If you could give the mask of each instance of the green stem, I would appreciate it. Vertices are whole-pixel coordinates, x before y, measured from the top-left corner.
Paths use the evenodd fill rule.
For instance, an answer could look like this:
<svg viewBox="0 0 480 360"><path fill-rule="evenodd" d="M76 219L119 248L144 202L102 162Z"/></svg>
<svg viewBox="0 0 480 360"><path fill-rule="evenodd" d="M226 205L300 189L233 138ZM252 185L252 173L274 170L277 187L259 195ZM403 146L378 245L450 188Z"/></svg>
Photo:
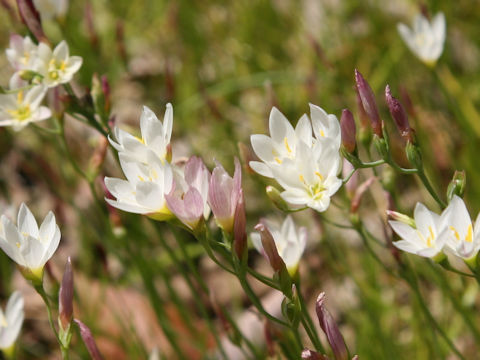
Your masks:
<svg viewBox="0 0 480 360"><path fill-rule="evenodd" d="M442 209L446 207L446 205L439 197L436 193L427 177L426 176L423 169L418 169L418 175L424 185L430 194L432 196Z"/></svg>
<svg viewBox="0 0 480 360"><path fill-rule="evenodd" d="M297 283L297 290L301 308L302 316L302 324L314 346L316 351L320 352L325 353L325 350L319 339L318 333L309 312L304 299L301 294L300 285L301 284Z"/></svg>

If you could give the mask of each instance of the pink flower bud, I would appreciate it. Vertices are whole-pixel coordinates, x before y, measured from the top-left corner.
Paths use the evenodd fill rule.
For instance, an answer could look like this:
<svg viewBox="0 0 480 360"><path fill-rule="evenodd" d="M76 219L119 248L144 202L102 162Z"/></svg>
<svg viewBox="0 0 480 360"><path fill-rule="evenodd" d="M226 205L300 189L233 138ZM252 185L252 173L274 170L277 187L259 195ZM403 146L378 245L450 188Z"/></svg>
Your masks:
<svg viewBox="0 0 480 360"><path fill-rule="evenodd" d="M387 85L385 91L385 95L387 104L389 108L390 113L399 131L401 136L407 140L411 141L412 131L410 127L407 114L405 110L401 104L397 99L392 96L389 85Z"/></svg>
<svg viewBox="0 0 480 360"><path fill-rule="evenodd" d="M336 360L348 360L348 351L342 335L341 334L334 320L331 315L325 307L324 303L325 299L325 294L323 291L318 297L316 303L316 310L317 316L319 320L320 325L327 338L327 340L331 347Z"/></svg>
<svg viewBox="0 0 480 360"><path fill-rule="evenodd" d="M34 5L32 0L17 0L17 4L20 15L22 21L39 42L49 43L47 38L43 31L40 16Z"/></svg>
<svg viewBox="0 0 480 360"><path fill-rule="evenodd" d="M343 109L340 121L341 133L342 144L346 150L350 153L354 152L356 145L356 128L354 119L352 113L347 109Z"/></svg>
<svg viewBox="0 0 480 360"><path fill-rule="evenodd" d="M359 71L355 69L355 79L359 96L360 96L361 102L366 113L370 119L373 131L378 137L383 137L382 128L382 122L378 110L376 103L374 94L370 86Z"/></svg>
<svg viewBox="0 0 480 360"><path fill-rule="evenodd" d="M90 355L93 360L103 360L103 357L99 350L91 332L89 328L83 323L79 320L74 318L74 322L78 325L82 339Z"/></svg>
<svg viewBox="0 0 480 360"><path fill-rule="evenodd" d="M72 265L70 256L68 258L65 267L61 285L59 292L59 323L62 329L66 331L70 324L72 320L73 316L73 303L74 287L73 283L74 279Z"/></svg>
<svg viewBox="0 0 480 360"><path fill-rule="evenodd" d="M241 166L239 161L235 158L235 170L233 178L229 176L223 167L219 163L213 170L210 182L208 197L208 202L218 224L226 233L233 233L234 217L237 206L241 193Z"/></svg>
<svg viewBox="0 0 480 360"><path fill-rule="evenodd" d="M283 260L278 253L274 239L272 234L264 224L260 222L260 223L255 226L255 230L260 233L263 250L265 254L268 259L271 266L275 272L279 272L286 268L286 266Z"/></svg>
<svg viewBox="0 0 480 360"><path fill-rule="evenodd" d="M196 229L205 212L210 174L200 157L192 156L185 165L184 174L184 180L185 184L175 183L170 193L164 196L169 208L176 217L183 223L192 230Z"/></svg>
<svg viewBox="0 0 480 360"><path fill-rule="evenodd" d="M364 194L366 191L376 179L376 177L371 177L358 186L356 190L355 191L353 198L351 202L350 212L352 213L356 213L357 212Z"/></svg>
<svg viewBox="0 0 480 360"><path fill-rule="evenodd" d="M101 78L101 83L102 91L104 96L105 102L105 112L108 114L110 112L111 104L111 96L110 85L108 79L106 75L103 75Z"/></svg>

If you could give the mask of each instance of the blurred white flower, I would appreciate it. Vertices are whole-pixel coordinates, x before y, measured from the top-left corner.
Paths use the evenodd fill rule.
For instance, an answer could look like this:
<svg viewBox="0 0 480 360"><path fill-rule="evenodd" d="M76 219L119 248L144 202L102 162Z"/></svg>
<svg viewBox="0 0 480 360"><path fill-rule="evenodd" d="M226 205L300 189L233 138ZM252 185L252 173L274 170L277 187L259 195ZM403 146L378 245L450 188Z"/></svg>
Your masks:
<svg viewBox="0 0 480 360"><path fill-rule="evenodd" d="M114 133L116 141L109 137L110 144L120 153L125 153L141 162L145 163L147 158L147 154L152 151L163 161L165 160L169 161L171 156L169 146L171 137L173 122L173 110L172 106L169 102L166 107L163 123L159 120L152 110L145 106L140 119L141 139L131 134L116 127L114 129Z"/></svg>
<svg viewBox="0 0 480 360"><path fill-rule="evenodd" d="M69 56L69 47L65 41L61 41L52 52L50 47L44 43L40 43L38 46L36 59L33 71L34 70L41 74L43 77L42 83L49 87L54 87L60 84L68 83L76 72L80 69L83 61L81 57L77 56Z"/></svg>
<svg viewBox="0 0 480 360"><path fill-rule="evenodd" d="M48 20L57 17L62 17L66 14L68 6L68 0L33 0L35 7L40 14L42 20Z"/></svg>
<svg viewBox="0 0 480 360"><path fill-rule="evenodd" d="M411 29L402 23L398 24L397 28L400 35L412 52L428 65L433 66L441 55L443 51L446 33L446 24L444 14L440 12L433 19L431 23L421 14L416 15L413 25L413 29Z"/></svg>
<svg viewBox="0 0 480 360"><path fill-rule="evenodd" d="M17 70L32 69L36 57L37 51L37 45L27 36L24 38L17 34L10 35L10 47L6 49L6 55L8 60L14 69Z"/></svg>
<svg viewBox="0 0 480 360"><path fill-rule="evenodd" d="M210 212L210 208L207 204L210 176L210 174L200 157L192 156L187 162L184 169L175 172L174 181L174 187L170 193L165 195L168 207L178 219L193 231L197 226L203 216L206 220Z"/></svg>
<svg viewBox="0 0 480 360"><path fill-rule="evenodd" d="M269 220L263 220L272 235L279 255L284 262L290 274L293 275L297 272L299 262L306 246L307 238L307 232L305 226L297 229L291 216L289 214L282 224L277 223ZM260 233L255 232L250 234L253 245L261 254L265 255L262 243Z"/></svg>
<svg viewBox="0 0 480 360"><path fill-rule="evenodd" d="M24 318L24 300L20 292L16 291L10 296L5 309L5 314L0 307L0 349L8 354L12 353L13 351L14 344L20 332Z"/></svg>
<svg viewBox="0 0 480 360"><path fill-rule="evenodd" d="M469 213L463 200L459 197L455 195L448 206L444 211L445 215L447 231L446 245L451 248L455 255L464 259L469 260L475 257L480 249L480 213L477 217L474 228Z"/></svg>
<svg viewBox="0 0 480 360"><path fill-rule="evenodd" d="M324 139L331 139L335 147L339 150L341 142L341 131L340 124L336 116L332 114L327 114L322 108L318 106L313 104L309 104L313 131L315 135L315 138L319 140Z"/></svg>
<svg viewBox="0 0 480 360"><path fill-rule="evenodd" d="M24 276L31 280L37 280L41 281L43 274L43 269L45 264L52 256L58 247L61 235L59 228L56 223L54 214L50 211L47 215L39 228L34 216L26 205L22 203L19 209L16 226L3 214L1 218L0 243L0 248L13 260L19 265Z"/></svg>
<svg viewBox="0 0 480 360"><path fill-rule="evenodd" d="M9 94L4 94L0 95L0 126L12 126L15 131L20 130L30 123L44 120L51 117L51 111L46 107L40 105L47 91L46 87L42 85L38 85L26 90L19 90L15 93Z"/></svg>
<svg viewBox="0 0 480 360"><path fill-rule="evenodd" d="M434 258L438 255L443 257L442 251L445 244L446 236L446 215L445 211L441 216L429 210L422 203L417 203L414 212L414 217L415 227L410 223L398 221L388 221L392 228L402 239L393 243L398 249L425 257Z"/></svg>
<svg viewBox="0 0 480 360"><path fill-rule="evenodd" d="M141 163L134 157L126 153L120 153L119 156L121 167L127 180L105 177L105 184L110 193L117 199L104 199L112 206L124 211L133 213L144 214L156 220L165 220L172 217L172 213L168 208L165 199L165 195L171 192L173 181L173 175L171 165L167 162L163 162L152 151L148 151L146 158L146 163Z"/></svg>

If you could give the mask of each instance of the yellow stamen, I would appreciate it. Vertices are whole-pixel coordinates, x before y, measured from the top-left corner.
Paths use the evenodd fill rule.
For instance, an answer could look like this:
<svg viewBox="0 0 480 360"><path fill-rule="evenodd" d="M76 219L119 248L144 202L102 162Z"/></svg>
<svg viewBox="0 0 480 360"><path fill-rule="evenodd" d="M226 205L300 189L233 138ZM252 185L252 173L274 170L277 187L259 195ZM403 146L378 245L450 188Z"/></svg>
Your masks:
<svg viewBox="0 0 480 360"><path fill-rule="evenodd" d="M18 242L16 242L17 249L18 248L22 247L20 246L22 245Z"/></svg>
<svg viewBox="0 0 480 360"><path fill-rule="evenodd" d="M457 241L461 240L460 239L459 233L458 232L453 226L449 226L449 227L454 233L454 235Z"/></svg>
<svg viewBox="0 0 480 360"><path fill-rule="evenodd" d="M19 91L17 94L17 104L21 104L23 101L23 91Z"/></svg>
<svg viewBox="0 0 480 360"><path fill-rule="evenodd" d="M277 157L274 158L275 160L278 164L282 164L284 162L282 160Z"/></svg>
<svg viewBox="0 0 480 360"><path fill-rule="evenodd" d="M324 179L324 177L317 171L316 170L315 175L318 176L321 181L325 180Z"/></svg>
<svg viewBox="0 0 480 360"><path fill-rule="evenodd" d="M144 182L145 180L142 176L138 175L138 177L140 181Z"/></svg>
<svg viewBox="0 0 480 360"><path fill-rule="evenodd" d="M432 243L434 239L434 235L433 230L431 226L428 227L429 232L429 236L427 238L427 245L428 247L432 247Z"/></svg>
<svg viewBox="0 0 480 360"><path fill-rule="evenodd" d="M472 227L471 223L468 227L467 234L465 240L467 242L471 243L473 240Z"/></svg>
<svg viewBox="0 0 480 360"><path fill-rule="evenodd" d="M290 147L288 143L288 140L286 136L284 139L284 144L288 152L288 153L292 153L292 149Z"/></svg>
<svg viewBox="0 0 480 360"><path fill-rule="evenodd" d="M320 133L321 137L325 137L325 134L323 130L320 130Z"/></svg>
<svg viewBox="0 0 480 360"><path fill-rule="evenodd" d="M303 174L302 176L300 173L299 178L302 183L305 183L305 178L304 180Z"/></svg>

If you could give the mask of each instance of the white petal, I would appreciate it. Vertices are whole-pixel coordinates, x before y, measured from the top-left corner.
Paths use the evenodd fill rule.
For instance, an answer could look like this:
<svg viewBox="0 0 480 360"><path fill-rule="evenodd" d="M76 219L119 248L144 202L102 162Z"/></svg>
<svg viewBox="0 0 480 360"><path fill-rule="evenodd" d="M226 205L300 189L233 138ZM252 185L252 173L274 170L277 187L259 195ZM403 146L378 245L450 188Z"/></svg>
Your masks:
<svg viewBox="0 0 480 360"><path fill-rule="evenodd" d="M33 215L28 207L23 203L22 203L19 210L18 215L17 223L19 232L25 234L27 234L38 239L39 233L38 225Z"/></svg>

